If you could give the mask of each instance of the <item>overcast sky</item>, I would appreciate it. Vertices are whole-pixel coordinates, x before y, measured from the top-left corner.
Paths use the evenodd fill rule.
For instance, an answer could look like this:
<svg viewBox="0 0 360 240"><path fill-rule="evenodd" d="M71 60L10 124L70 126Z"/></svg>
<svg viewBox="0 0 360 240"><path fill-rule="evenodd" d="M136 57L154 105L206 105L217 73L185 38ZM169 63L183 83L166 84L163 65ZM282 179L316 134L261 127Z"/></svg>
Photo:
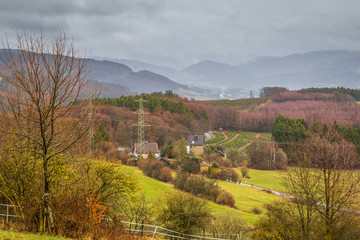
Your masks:
<svg viewBox="0 0 360 240"><path fill-rule="evenodd" d="M339 49L360 50L360 0L354 0L56 0L0 0L0 29L2 37L6 33L11 40L16 30L25 30L31 32L42 32L48 37L58 34L60 30L64 30L68 37L73 37L76 47L83 51L91 51L92 57L120 58L136 59L154 63L181 67L206 59L234 63L238 63L255 56L281 56L294 53L301 53L316 50L334 50Z"/></svg>

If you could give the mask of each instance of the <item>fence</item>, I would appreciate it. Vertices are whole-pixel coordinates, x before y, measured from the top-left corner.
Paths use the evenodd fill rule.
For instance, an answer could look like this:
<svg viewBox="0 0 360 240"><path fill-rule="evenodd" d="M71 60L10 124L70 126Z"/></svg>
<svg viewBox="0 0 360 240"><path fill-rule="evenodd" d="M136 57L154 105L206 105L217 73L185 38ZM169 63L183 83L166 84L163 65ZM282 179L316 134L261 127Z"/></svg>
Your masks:
<svg viewBox="0 0 360 240"><path fill-rule="evenodd" d="M125 228L125 230L133 232L137 232L146 235L151 236L153 240L154 239L156 235L157 236L169 237L173 239L196 240L241 240L243 239L242 232L238 234L216 234L216 236L224 236L229 237L231 238L227 238L209 237L213 235L213 234L194 235L182 233L176 231L153 225L136 223L121 221L124 225L128 225L129 227L130 228ZM133 225L140 228L131 228L132 224Z"/></svg>
<svg viewBox="0 0 360 240"><path fill-rule="evenodd" d="M195 235L187 234L168 229L159 226L147 224L143 224L123 221L120 222L129 227L124 230L131 232L135 232L152 237L153 240L157 236L168 237L173 239L194 240L243 240L242 231L238 234L216 234L216 236L225 236L231 238L227 238L209 237L213 235L211 234ZM14 206L7 204L0 204L0 216L4 217L7 224L10 218L14 218L18 217L14 212ZM111 221L111 219L105 219L107 221ZM135 228L131 227L135 224Z"/></svg>
<svg viewBox="0 0 360 240"><path fill-rule="evenodd" d="M15 215L14 211L14 207L13 205L5 204L0 204L0 216L6 217L5 218L5 222L7 223L9 222L9 218L15 218L19 216Z"/></svg>

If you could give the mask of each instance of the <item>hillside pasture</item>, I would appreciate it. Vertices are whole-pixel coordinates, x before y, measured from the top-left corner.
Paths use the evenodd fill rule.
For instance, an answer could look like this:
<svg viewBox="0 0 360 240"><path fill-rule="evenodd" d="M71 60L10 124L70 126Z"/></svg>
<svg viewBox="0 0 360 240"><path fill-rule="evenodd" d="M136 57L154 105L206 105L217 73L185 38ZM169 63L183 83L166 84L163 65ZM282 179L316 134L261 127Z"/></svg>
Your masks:
<svg viewBox="0 0 360 240"><path fill-rule="evenodd" d="M279 191L281 192L282 186L281 181L282 183L282 176L287 172L281 171L260 170L254 169L249 169L249 173L250 179L242 179L242 182L248 184L265 188L272 190ZM237 169L240 176L241 176L241 170Z"/></svg>
<svg viewBox="0 0 360 240"><path fill-rule="evenodd" d="M263 191L257 189L239 185L237 184L220 181L218 181L219 185L225 190L227 190L232 193L236 201L236 207L239 209L234 209L226 206L215 204L214 202L208 201L210 207L214 216L219 216L225 214L230 214L241 217L246 220L250 224L254 224L258 220L260 215L253 213L251 209L256 208L263 209L263 204L268 203L279 197L272 194L269 194ZM171 194L177 191L172 185L168 183L164 183L146 176L139 169L135 167L123 166L130 169L134 172L134 176L138 179L138 181L140 188L140 193L144 193L148 201L152 203L157 204L161 202L161 198L167 194Z"/></svg>

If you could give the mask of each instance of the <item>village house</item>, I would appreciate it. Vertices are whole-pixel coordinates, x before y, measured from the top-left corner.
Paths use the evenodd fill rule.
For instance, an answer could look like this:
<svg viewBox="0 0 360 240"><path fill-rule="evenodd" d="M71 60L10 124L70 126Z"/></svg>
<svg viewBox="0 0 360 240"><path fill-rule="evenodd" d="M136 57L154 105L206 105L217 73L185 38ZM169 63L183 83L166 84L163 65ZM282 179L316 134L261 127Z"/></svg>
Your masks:
<svg viewBox="0 0 360 240"><path fill-rule="evenodd" d="M143 158L148 158L149 151L151 150L151 152L156 156L154 157L158 158L160 157L160 153L157 142L148 142L150 143L145 143L145 149L143 154L142 155ZM136 142L134 145L134 151L133 153L135 157L138 157L138 145Z"/></svg>
<svg viewBox="0 0 360 240"><path fill-rule="evenodd" d="M187 152L188 154L201 155L205 152L205 136L203 135L189 135L185 137L185 138L187 145Z"/></svg>

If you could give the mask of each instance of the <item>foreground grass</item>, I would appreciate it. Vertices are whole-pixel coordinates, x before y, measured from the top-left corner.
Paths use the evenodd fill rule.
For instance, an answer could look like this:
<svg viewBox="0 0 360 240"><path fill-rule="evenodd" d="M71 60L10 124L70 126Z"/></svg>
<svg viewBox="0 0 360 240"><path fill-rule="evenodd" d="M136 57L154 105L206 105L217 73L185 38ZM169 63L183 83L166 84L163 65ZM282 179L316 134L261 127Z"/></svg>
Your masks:
<svg viewBox="0 0 360 240"><path fill-rule="evenodd" d="M142 172L142 171L135 167L123 166L126 168L132 169L134 176L138 179L140 188L140 193L144 193L147 199L151 202L155 204L161 204L161 200L166 194L170 194L175 193L176 189L173 188L172 184L164 183L146 176ZM239 209L235 209L225 206L216 204L210 201L207 201L211 210L213 215L216 216L222 215L228 213L234 215L239 216L246 220L251 225L255 223L259 219L259 215L252 213L248 207L245 207L245 204L239 204ZM240 200L241 196L245 197L245 195L256 195L261 191L247 187L248 191L241 193L242 192L237 193ZM251 203L251 207L252 206L258 206L262 204L262 202L256 201L255 203ZM233 191L243 191L237 188ZM247 201L251 202L251 198ZM268 201L271 201L270 197Z"/></svg>
<svg viewBox="0 0 360 240"><path fill-rule="evenodd" d="M20 233L12 231L8 231L0 230L0 239L4 240L7 239L12 240L16 239L27 240L71 240L68 238L56 237L54 236L44 235L30 234Z"/></svg>

